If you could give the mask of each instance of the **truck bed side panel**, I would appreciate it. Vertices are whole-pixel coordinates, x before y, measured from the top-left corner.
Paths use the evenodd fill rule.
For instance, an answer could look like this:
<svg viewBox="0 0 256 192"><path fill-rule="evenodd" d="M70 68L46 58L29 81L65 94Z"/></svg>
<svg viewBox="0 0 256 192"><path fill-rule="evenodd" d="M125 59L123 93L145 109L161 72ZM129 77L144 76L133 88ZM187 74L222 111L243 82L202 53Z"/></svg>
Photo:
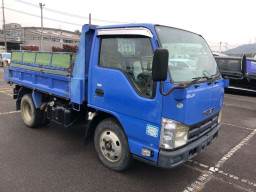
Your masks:
<svg viewBox="0 0 256 192"><path fill-rule="evenodd" d="M69 99L70 97L69 90L69 86L70 78L68 77L63 76L44 73L39 72L30 70L12 67L9 67L9 70L7 79L8 82L12 82L21 85L23 85L32 89L36 89L40 91L46 92L54 95Z"/></svg>

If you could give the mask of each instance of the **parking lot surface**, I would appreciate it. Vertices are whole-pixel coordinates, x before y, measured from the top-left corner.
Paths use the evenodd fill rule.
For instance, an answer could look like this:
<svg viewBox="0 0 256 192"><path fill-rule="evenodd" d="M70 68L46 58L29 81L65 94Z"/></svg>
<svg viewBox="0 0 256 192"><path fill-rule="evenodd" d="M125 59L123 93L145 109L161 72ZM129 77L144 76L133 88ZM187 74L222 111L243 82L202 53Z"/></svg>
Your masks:
<svg viewBox="0 0 256 192"><path fill-rule="evenodd" d="M92 140L85 146L83 139L83 126L65 129L55 124L51 123L44 127L37 129L30 129L25 126L21 118L20 112L15 110L15 102L12 98L12 88L4 82L4 76L3 69L0 67L0 192L33 191L144 191L173 191L177 192L200 191L213 191L217 192L224 191L256 191L256 95L246 95L235 93L227 93L225 97L222 120L223 124L219 136L216 141L199 155L187 163L176 168L167 170L151 166L137 161L129 170L120 173L112 171L105 167L98 159L95 152Z"/></svg>

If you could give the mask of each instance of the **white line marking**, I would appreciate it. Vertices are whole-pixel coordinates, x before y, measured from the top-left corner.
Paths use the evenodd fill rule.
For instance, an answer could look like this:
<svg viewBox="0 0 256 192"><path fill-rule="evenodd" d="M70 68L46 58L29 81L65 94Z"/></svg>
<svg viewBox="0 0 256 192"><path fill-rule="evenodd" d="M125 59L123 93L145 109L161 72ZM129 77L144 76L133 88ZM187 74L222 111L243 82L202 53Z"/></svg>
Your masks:
<svg viewBox="0 0 256 192"><path fill-rule="evenodd" d="M0 89L0 93L2 93L11 97L12 97L14 96L10 94L5 92L6 91L4 91Z"/></svg>
<svg viewBox="0 0 256 192"><path fill-rule="evenodd" d="M245 138L237 145L226 154L222 157L220 161L216 163L218 164L215 165L215 167L220 168L225 162L226 161L233 156L235 152L236 152L244 145L248 142L249 142L252 137L256 134L256 130L253 131Z"/></svg>
<svg viewBox="0 0 256 192"><path fill-rule="evenodd" d="M223 122L221 123L226 125L235 127L249 130L254 131L254 129L242 126L235 125Z"/></svg>
<svg viewBox="0 0 256 192"><path fill-rule="evenodd" d="M241 182L249 185L256 188L256 183L254 182L252 182L246 179L238 177L238 176L225 172L216 167L211 167L198 162L193 160L190 160L192 161L188 161L203 168L207 168L210 167L209 170L210 171L213 173L218 173L222 175L230 178L234 180L239 181Z"/></svg>
<svg viewBox="0 0 256 192"><path fill-rule="evenodd" d="M233 107L246 109L253 110L255 109L250 107L244 106L242 106L230 104L224 104L226 103L223 104L224 106Z"/></svg>
<svg viewBox="0 0 256 192"><path fill-rule="evenodd" d="M213 172L207 171L207 173L204 173L199 176L194 182L183 190L183 192L192 192L196 190L197 191L199 191L204 184L208 181L209 177L212 173Z"/></svg>
<svg viewBox="0 0 256 192"><path fill-rule="evenodd" d="M221 158L221 160L217 162L217 163L214 167L210 167L206 174L202 174L191 184L182 191L185 192L189 192L197 190L200 190L206 182L210 179L209 176L211 176L214 172L212 171L219 171L219 169L227 160L233 156L235 152L236 152L244 145L256 134L256 130L254 130L245 138L237 145ZM254 183L252 182L248 182L253 186L254 186ZM202 166L206 166L208 165L203 165L202 163ZM203 181L202 179L203 177Z"/></svg>
<svg viewBox="0 0 256 192"><path fill-rule="evenodd" d="M4 112L0 113L0 115L4 115L16 113L19 113L21 111L13 111L9 112Z"/></svg>

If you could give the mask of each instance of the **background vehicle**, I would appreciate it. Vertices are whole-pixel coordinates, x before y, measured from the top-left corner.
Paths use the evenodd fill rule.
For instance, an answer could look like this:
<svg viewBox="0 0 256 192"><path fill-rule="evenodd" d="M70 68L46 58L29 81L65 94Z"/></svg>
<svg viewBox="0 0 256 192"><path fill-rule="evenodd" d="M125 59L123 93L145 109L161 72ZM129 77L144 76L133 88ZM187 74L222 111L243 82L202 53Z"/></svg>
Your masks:
<svg viewBox="0 0 256 192"><path fill-rule="evenodd" d="M229 56L223 53L213 51L212 53L214 57L216 56L227 57Z"/></svg>
<svg viewBox="0 0 256 192"><path fill-rule="evenodd" d="M17 109L21 109L22 118L27 126L32 128L41 126L50 120L68 127L80 123L88 123L88 113L91 112L95 114L89 126L86 127L86 137L90 132L94 133L94 144L98 155L103 164L112 169L118 171L124 170L130 166L134 158L159 167L168 168L173 168L185 162L198 154L215 140L218 135L220 127L221 111L224 95L224 87L228 87L228 81L221 78L216 63L206 42L200 35L175 28L149 24L132 24L124 25L96 27L84 25L77 55L71 53L13 52L11 65L5 69L5 78L8 83L15 83L14 95L17 105ZM171 58L173 54L193 57L196 62L194 67L181 66L177 67L169 60L169 53Z"/></svg>
<svg viewBox="0 0 256 192"><path fill-rule="evenodd" d="M217 63L221 73L223 77L228 77L230 80L230 84L229 88L232 89L237 89L241 90L246 91L256 92L256 60L252 58L248 58L247 59L245 55L241 57L215 57Z"/></svg>
<svg viewBox="0 0 256 192"><path fill-rule="evenodd" d="M8 62L9 63L10 63L11 57L11 53L0 53L0 66L3 66L4 65L4 61L7 60Z"/></svg>

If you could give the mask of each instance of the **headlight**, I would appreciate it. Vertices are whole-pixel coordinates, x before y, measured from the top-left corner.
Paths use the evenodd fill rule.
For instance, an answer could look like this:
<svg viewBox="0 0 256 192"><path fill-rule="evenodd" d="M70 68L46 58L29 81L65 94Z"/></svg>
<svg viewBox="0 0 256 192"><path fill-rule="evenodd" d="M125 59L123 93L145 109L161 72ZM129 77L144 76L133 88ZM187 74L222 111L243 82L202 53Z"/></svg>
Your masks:
<svg viewBox="0 0 256 192"><path fill-rule="evenodd" d="M160 139L160 148L167 149L173 149L182 146L186 144L188 139L188 135L189 127L184 124L181 123L170 119L164 118L162 118L162 123Z"/></svg>
<svg viewBox="0 0 256 192"><path fill-rule="evenodd" d="M222 109L221 109L218 116L218 123L222 122L221 121L222 115Z"/></svg>

